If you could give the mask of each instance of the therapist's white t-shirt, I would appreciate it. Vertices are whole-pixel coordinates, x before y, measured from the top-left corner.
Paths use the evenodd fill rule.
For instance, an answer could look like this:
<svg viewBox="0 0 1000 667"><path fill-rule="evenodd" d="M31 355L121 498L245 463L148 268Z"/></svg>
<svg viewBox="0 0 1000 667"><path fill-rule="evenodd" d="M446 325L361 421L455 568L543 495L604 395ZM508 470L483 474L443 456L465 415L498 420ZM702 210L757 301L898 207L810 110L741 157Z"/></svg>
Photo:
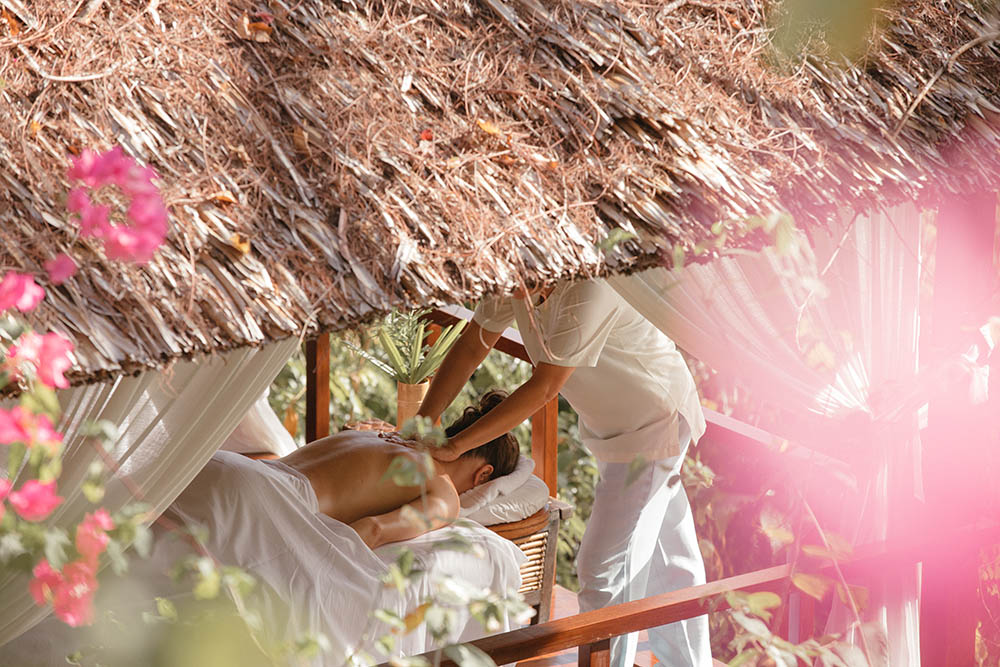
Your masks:
<svg viewBox="0 0 1000 667"><path fill-rule="evenodd" d="M487 297L480 302L473 319L485 330L499 333L516 321L532 364L544 363L577 368L560 391L579 415L581 440L598 459L607 462L629 462L639 455L649 460L660 460L680 455L678 414L684 417L695 443L705 431L705 423L694 381L675 344L626 302L606 281L598 279L559 284L545 300L533 307L527 300L510 297Z"/></svg>

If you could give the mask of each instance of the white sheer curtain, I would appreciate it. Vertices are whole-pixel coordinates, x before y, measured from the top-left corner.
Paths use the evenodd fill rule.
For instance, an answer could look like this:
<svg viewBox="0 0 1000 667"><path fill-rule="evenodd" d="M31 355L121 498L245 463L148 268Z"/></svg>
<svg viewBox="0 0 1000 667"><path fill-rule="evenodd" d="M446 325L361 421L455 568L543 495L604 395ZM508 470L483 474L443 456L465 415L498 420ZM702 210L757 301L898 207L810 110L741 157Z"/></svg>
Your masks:
<svg viewBox="0 0 1000 667"><path fill-rule="evenodd" d="M63 414L59 427L68 437L58 490L65 500L48 521L54 525L71 525L92 508L79 489L91 463L99 457L93 446L75 434L87 420L107 419L119 426L120 434L109 455L118 469L118 476L108 484L103 506L114 512L133 499L123 480L128 480L130 487L140 489L144 499L159 515L185 487L234 428L295 351L298 341L294 337L258 348L247 347L212 356L178 362L166 371L149 371L133 377L122 377L108 382L77 387L59 393ZM46 616L46 610L35 605L28 592L27 576L7 576L0 579L0 647L32 627Z"/></svg>
<svg viewBox="0 0 1000 667"><path fill-rule="evenodd" d="M833 529L861 544L888 537L890 501L898 502L919 492L919 434L917 411L921 400L917 375L920 215L914 207L902 206L890 211L843 221L828 233L816 232L808 239L798 234L798 252L778 253L775 249L727 257L705 265L692 265L676 271L655 269L609 281L628 301L686 351L724 374L740 377L752 394L791 412L834 418L852 415L873 426L880 442L871 442L870 463L877 473L844 507L842 522ZM886 572L883 581L874 587L865 619L881 623L889 641L891 666L919 666L918 613L918 582L915 568L901 572ZM816 433L828 447L846 422L831 420L825 434ZM848 621L842 608L832 615L845 628Z"/></svg>

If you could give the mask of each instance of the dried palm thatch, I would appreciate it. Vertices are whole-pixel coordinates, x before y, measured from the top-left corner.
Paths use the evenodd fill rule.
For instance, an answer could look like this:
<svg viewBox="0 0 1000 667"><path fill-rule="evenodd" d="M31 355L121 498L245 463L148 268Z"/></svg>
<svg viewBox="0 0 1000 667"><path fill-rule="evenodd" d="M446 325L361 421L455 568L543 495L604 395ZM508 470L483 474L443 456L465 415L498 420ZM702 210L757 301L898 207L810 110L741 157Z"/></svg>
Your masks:
<svg viewBox="0 0 1000 667"><path fill-rule="evenodd" d="M769 2L517 0L342 0L171 0L111 1L0 0L0 264L40 273L43 260L68 250L84 270L49 294L35 322L68 334L77 342L77 381L160 365L173 358L355 324L390 307L462 300L529 281L634 269L671 260L675 247L703 257L758 240L745 233L747 216L787 210L803 225L820 224L839 210L996 187L1000 99L1000 49L994 41L999 24L986 3L969 0L915 0L882 10L868 49L851 63L823 52L778 59L769 45L776 8ZM154 166L162 176L173 225L166 245L146 268L122 268L77 234L64 209L67 151L114 144ZM607 252L594 246L618 226L637 235Z"/></svg>

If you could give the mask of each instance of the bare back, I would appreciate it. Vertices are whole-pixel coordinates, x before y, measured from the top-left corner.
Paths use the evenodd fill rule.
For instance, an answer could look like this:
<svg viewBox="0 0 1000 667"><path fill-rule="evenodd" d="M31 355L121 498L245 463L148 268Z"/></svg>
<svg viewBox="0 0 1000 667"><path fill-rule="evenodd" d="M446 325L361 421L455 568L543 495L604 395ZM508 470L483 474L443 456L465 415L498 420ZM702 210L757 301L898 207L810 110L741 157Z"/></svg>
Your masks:
<svg viewBox="0 0 1000 667"><path fill-rule="evenodd" d="M418 498L422 492L419 486L400 486L383 476L394 458L403 455L415 461L420 460L413 450L382 438L376 433L369 431L342 431L311 443L282 458L282 462L305 475L315 491L321 512L337 520L350 524L362 518L390 512ZM429 469L428 474L432 476L436 473Z"/></svg>

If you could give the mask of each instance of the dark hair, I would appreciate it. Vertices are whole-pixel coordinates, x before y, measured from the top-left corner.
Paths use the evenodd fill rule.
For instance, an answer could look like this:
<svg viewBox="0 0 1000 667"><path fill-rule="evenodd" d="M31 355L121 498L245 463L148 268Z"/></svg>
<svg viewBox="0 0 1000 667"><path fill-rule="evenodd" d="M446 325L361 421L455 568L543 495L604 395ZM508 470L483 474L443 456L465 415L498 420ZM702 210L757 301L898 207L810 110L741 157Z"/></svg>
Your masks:
<svg viewBox="0 0 1000 667"><path fill-rule="evenodd" d="M490 480L509 474L514 470L518 462L520 452L519 443L512 433L508 432L474 449L465 452L460 458L471 457L477 457L483 459L494 467ZM468 406L461 416L446 429L445 433L450 438L472 425L484 415L497 406L507 397L507 393L501 390L491 390L481 397L478 406Z"/></svg>

